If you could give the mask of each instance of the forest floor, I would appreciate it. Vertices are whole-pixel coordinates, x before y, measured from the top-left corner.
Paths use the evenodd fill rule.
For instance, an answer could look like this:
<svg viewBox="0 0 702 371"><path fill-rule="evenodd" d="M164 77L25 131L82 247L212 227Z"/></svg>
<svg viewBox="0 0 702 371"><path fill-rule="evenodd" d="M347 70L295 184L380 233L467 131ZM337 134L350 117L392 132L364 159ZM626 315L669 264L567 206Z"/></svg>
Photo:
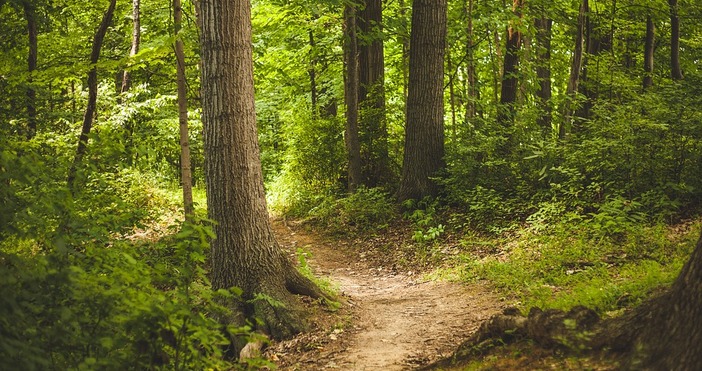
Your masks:
<svg viewBox="0 0 702 371"><path fill-rule="evenodd" d="M333 240L281 220L274 220L273 225L279 243L293 255L297 255L300 249L309 255L308 263L315 275L330 281L338 289L341 307L333 313L316 313L314 330L287 341L272 344L264 354L282 370L311 370L332 369L355 370L403 370L417 368L448 356L486 320L506 305L483 284L463 284L425 279L421 266L408 271L412 264L396 264L397 256L388 246L393 241L386 241L379 245L371 240L367 243L351 240Z"/></svg>

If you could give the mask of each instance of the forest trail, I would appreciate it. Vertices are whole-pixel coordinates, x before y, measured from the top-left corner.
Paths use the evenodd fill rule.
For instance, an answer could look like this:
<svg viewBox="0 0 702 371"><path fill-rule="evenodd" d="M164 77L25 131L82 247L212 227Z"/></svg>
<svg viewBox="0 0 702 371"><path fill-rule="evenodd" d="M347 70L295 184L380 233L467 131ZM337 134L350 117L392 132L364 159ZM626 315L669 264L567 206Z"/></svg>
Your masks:
<svg viewBox="0 0 702 371"><path fill-rule="evenodd" d="M416 368L448 355L484 321L501 309L501 304L497 297L479 284L469 285L445 282L428 281L413 272L396 272L365 259L363 249L354 248L347 243L329 240L298 228L292 228L280 221L274 221L273 226L279 243L293 254L299 247L312 254L309 263L317 277L325 277L338 286L341 294L342 309L338 313L340 318L346 318L343 325L336 329L320 327L316 334L306 334L290 341L276 344L267 352L283 370L310 370L331 369L354 370L404 370Z"/></svg>

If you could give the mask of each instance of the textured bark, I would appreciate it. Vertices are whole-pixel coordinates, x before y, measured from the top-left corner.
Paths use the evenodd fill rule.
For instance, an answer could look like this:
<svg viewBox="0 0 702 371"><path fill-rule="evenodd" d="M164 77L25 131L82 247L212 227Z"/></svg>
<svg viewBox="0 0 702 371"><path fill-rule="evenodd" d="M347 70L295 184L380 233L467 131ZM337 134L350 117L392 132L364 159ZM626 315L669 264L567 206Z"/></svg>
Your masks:
<svg viewBox="0 0 702 371"><path fill-rule="evenodd" d="M194 211L193 205L191 163L189 143L188 117L187 100L187 91L184 49L183 42L179 35L182 22L182 8L180 0L173 0L174 20L174 32L176 39L174 47L175 51L177 72L177 94L179 118L180 145L181 151L180 159L184 212L185 216L188 217L192 215Z"/></svg>
<svg viewBox="0 0 702 371"><path fill-rule="evenodd" d="M506 48L505 49L501 89L500 102L497 113L497 120L500 125L505 128L505 134L508 142L503 145L502 152L507 151L510 141L512 127L516 112L516 104L519 80L517 74L518 73L519 59L518 53L521 46L521 33L511 24L507 30ZM521 18L522 14L522 0L514 0L513 5L513 11L517 17Z"/></svg>
<svg viewBox="0 0 702 371"><path fill-rule="evenodd" d="M543 15L535 19L536 30L537 50L536 56L537 60L537 66L536 71L539 84L539 88L536 93L541 112L538 119L538 123L542 130L542 134L544 138L549 138L552 131L552 110L551 99L552 95L551 88L551 42L552 20Z"/></svg>
<svg viewBox="0 0 702 371"><path fill-rule="evenodd" d="M255 115L253 69L251 35L251 9L249 0L203 0L201 6L202 95L207 202L209 217L217 222L214 229L217 237L212 242L212 284L214 289L237 287L242 289L244 302L229 303L235 311L235 317L222 319L223 322L239 322L242 316L260 319L259 329L278 339L290 336L305 328L304 316L293 293L318 298L324 296L312 282L300 275L282 251L274 237L268 217L263 185ZM274 301L284 305L274 305Z"/></svg>
<svg viewBox="0 0 702 371"><path fill-rule="evenodd" d="M93 38L92 49L90 57L90 62L92 67L88 74L87 85L88 83L88 100L83 119L82 129L80 134L75 157L68 173L67 182L69 188L75 195L75 180L78 168L81 164L82 158L86 151L88 138L93 124L93 119L96 109L98 84L97 77L97 68L96 63L98 62L102 45L107 29L113 18L116 0L111 0L108 8L104 14L101 22Z"/></svg>
<svg viewBox="0 0 702 371"><path fill-rule="evenodd" d="M346 72L345 77L345 93L346 115L345 142L347 152L348 168L348 185L349 191L353 192L362 182L360 149L358 119L358 90L359 86L358 71L358 53L356 29L356 10L353 5L347 4L344 11L344 16L345 22L344 26L345 38L344 51Z"/></svg>
<svg viewBox="0 0 702 371"><path fill-rule="evenodd" d="M680 21L678 13L678 0L669 0L670 17L671 27L671 76L673 80L680 80L684 78L680 64Z"/></svg>
<svg viewBox="0 0 702 371"><path fill-rule="evenodd" d="M410 38L409 37L409 22L407 21L407 17L406 4L404 0L399 0L399 14L401 29L403 31L400 35L402 47L402 65L403 87L403 96L406 102L408 93L409 55Z"/></svg>
<svg viewBox="0 0 702 371"><path fill-rule="evenodd" d="M129 57L135 56L138 52L140 47L140 40L141 36L140 27L141 27L140 20L140 0L132 0L132 23L133 21L132 39ZM129 90L131 83L131 79L130 72L126 68L123 74L120 92L123 93Z"/></svg>
<svg viewBox="0 0 702 371"><path fill-rule="evenodd" d="M577 22L577 27L574 52L571 61L570 75L566 92L566 100L563 106L563 119L560 123L559 128L559 139L565 139L567 129L572 123L572 119L575 108L575 100L580 82L580 76L582 71L583 59L583 55L585 44L585 34L587 19L589 11L589 4L588 0L583 0L580 6Z"/></svg>
<svg viewBox="0 0 702 371"><path fill-rule="evenodd" d="M366 0L357 15L357 22L359 33L359 124L362 160L362 169L365 185L371 187L388 183L392 180L389 168L388 137L385 107L384 64L384 57L382 33L382 0Z"/></svg>
<svg viewBox="0 0 702 371"><path fill-rule="evenodd" d="M647 15L646 24L646 32L644 56L644 69L643 88L646 89L653 86L654 57L655 47L655 26L651 15Z"/></svg>
<svg viewBox="0 0 702 371"><path fill-rule="evenodd" d="M28 71L29 75L28 80L28 85L26 94L27 98L26 104L28 121L27 126L27 135L28 139L33 138L36 133L37 128L36 107L36 92L32 85L33 78L32 75L37 66L37 58L38 50L36 17L34 5L28 0L24 0L22 4L27 24L27 31L29 46L28 59Z"/></svg>
<svg viewBox="0 0 702 371"><path fill-rule="evenodd" d="M443 96L444 54L446 37L447 5L446 0L414 0L413 5L410 48L410 66L405 141L405 148L401 183L396 197L401 201L409 199L417 199L436 194L437 186L430 178L444 167L444 117Z"/></svg>

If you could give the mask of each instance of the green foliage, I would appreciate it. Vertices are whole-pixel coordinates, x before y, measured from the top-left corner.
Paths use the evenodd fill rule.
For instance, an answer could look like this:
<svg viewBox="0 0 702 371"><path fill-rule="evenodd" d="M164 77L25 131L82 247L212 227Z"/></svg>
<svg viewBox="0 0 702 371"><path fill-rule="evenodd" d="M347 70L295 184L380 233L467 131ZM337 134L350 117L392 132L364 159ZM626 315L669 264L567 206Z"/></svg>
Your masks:
<svg viewBox="0 0 702 371"><path fill-rule="evenodd" d="M309 219L319 225L324 226L326 230L334 234L353 235L357 233L383 230L396 215L395 208L388 194L380 188L366 188L362 187L346 197L337 199L327 198L309 212Z"/></svg>
<svg viewBox="0 0 702 371"><path fill-rule="evenodd" d="M185 223L178 233L163 241L151 244L134 244L127 241L112 241L109 247L98 241L84 244L78 253L74 246L58 241L47 254L27 253L32 240L14 241L25 245L16 247L14 252L3 252L0 257L2 329L0 348L2 368L41 369L122 369L145 368L186 369L228 368L233 366L223 359L222 348L229 343L216 319L229 311L217 303L223 298L236 298L237 291L212 291L204 269L205 254L209 247L208 241L213 237L211 229L202 222ZM4 241L3 249L7 248L10 241Z"/></svg>
<svg viewBox="0 0 702 371"><path fill-rule="evenodd" d="M420 201L410 199L404 202L402 206L407 210L403 215L404 218L409 220L413 223L414 229L412 238L415 242L424 243L437 240L444 232L445 226L438 222L437 209L439 205L439 199L426 198Z"/></svg>

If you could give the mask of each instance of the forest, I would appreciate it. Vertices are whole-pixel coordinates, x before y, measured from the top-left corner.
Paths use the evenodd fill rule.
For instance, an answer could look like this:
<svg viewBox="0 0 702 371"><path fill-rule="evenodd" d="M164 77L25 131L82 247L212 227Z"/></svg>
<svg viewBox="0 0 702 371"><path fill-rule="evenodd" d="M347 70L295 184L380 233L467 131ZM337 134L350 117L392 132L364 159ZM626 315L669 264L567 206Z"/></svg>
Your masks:
<svg viewBox="0 0 702 371"><path fill-rule="evenodd" d="M232 370L239 369L458 370L579 369L694 370L702 367L702 4L695 0L171 0L0 0L0 365L2 370Z"/></svg>

